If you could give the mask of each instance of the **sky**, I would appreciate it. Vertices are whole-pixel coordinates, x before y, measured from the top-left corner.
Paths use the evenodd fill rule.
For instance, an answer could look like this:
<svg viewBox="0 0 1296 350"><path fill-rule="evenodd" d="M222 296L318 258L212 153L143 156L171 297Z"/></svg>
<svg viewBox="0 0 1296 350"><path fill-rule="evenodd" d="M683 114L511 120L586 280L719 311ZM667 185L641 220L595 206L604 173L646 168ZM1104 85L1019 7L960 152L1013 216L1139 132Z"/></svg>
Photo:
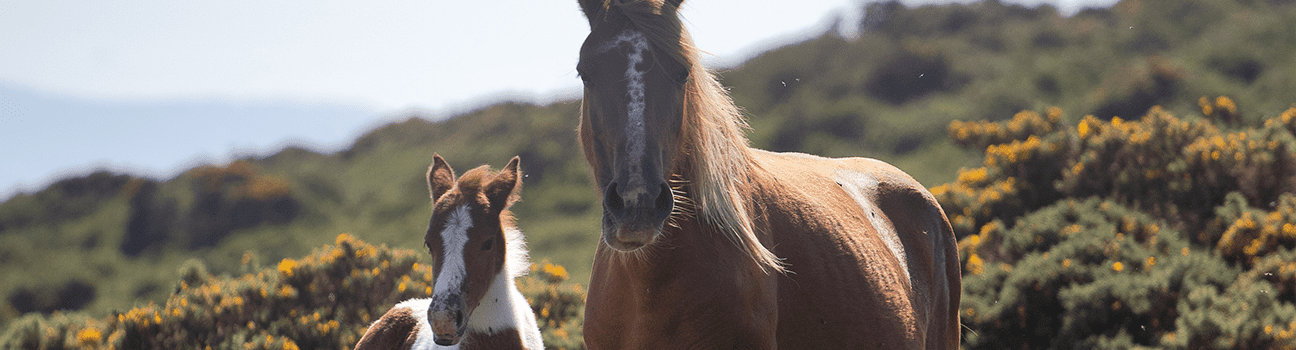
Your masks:
<svg viewBox="0 0 1296 350"><path fill-rule="evenodd" d="M578 98L580 81L574 72L578 49L589 28L575 0L505 0L501 2L429 0L340 1L336 0L118 1L96 0L0 0L0 165L0 202L19 192L33 192L58 179L103 169L165 179L196 165L222 163L238 157L270 154L290 144L328 152L344 147L363 132L414 113L437 119L505 100L546 102ZM680 14L711 66L729 66L767 50L817 36L839 15L847 25L857 21L861 0L688 0ZM1087 7L1112 5L1116 0L1004 0L1027 5L1050 3L1066 15ZM904 0L910 6L951 1Z"/></svg>

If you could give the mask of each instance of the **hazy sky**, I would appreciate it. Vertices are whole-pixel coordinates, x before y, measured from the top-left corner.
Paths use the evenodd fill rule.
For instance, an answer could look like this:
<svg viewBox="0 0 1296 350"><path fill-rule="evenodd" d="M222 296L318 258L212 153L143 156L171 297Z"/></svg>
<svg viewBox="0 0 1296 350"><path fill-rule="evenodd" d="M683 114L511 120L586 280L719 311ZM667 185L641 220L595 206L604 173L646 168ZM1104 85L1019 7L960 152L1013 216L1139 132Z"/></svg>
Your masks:
<svg viewBox="0 0 1296 350"><path fill-rule="evenodd" d="M332 149L343 145L359 133L413 109L442 116L503 99L545 101L574 97L580 82L574 72L578 47L589 29L574 0L444 1L229 0L225 1L0 0L0 161L0 201L17 191L30 191L47 184L51 177L83 174L99 167L164 178L198 163L218 163L244 153L264 154L288 142ZM717 64L734 64L761 51L822 33L831 14L843 15L850 24L862 3L858 0L686 0L682 14L699 47L715 55L708 60ZM1025 4L1052 3L1067 14L1086 6L1109 6L1114 0L1020 1ZM907 4L944 2L911 0Z"/></svg>

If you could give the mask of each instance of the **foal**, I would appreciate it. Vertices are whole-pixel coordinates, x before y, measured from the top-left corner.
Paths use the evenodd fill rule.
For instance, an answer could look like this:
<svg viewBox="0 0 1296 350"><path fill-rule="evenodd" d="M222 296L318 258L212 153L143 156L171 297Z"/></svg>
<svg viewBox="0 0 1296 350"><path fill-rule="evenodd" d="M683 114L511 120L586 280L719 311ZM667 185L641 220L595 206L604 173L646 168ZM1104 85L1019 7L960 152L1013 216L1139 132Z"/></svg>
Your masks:
<svg viewBox="0 0 1296 350"><path fill-rule="evenodd" d="M432 298L407 300L396 305L371 326L356 346L358 349L543 349L540 333L530 306L515 285L514 278L526 273L529 265L523 234L514 225L508 206L517 200L521 182L518 173L519 158L515 157L498 173L491 173L485 165L468 171L456 181L454 172L439 154L435 156L426 178L435 206L424 241L435 260L434 269L436 276Z"/></svg>

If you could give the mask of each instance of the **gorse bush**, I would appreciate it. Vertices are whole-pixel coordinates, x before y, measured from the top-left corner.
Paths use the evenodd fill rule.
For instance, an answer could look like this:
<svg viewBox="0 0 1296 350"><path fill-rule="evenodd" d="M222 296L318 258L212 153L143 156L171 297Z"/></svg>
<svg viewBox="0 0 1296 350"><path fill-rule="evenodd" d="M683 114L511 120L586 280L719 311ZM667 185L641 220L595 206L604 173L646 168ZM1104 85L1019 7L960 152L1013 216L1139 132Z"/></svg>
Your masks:
<svg viewBox="0 0 1296 350"><path fill-rule="evenodd" d="M972 348L1118 348L1139 347L1248 349L1296 347L1296 152L1296 106L1252 126L1245 125L1231 98L1201 98L1201 117L1185 121L1155 106L1139 120L1083 118L1074 126L1062 124L1062 111L1052 107L1043 114L1025 111L1004 122L953 122L949 128L950 136L959 146L985 149L984 166L960 171L955 182L931 188L955 226L965 276L962 308L966 345Z"/></svg>
<svg viewBox="0 0 1296 350"><path fill-rule="evenodd" d="M300 259L285 259L267 269L255 266L257 258L248 253L243 260L250 273L237 277L212 276L197 260L181 266L181 280L176 283L175 292L162 304L149 303L103 319L92 318L82 314L27 315L17 320L0 337L0 348L51 349L351 349L370 324L399 301L430 296L434 278L431 266L417 262L421 254L408 250L369 245L348 234L338 235L335 245L327 245ZM524 294L542 316L541 328L546 341L554 347L574 349L583 347L579 331L584 294L578 286L563 283L567 276L563 267L546 263L518 281Z"/></svg>
<svg viewBox="0 0 1296 350"><path fill-rule="evenodd" d="M518 288L525 295L537 318L537 324L541 327L543 340L547 349L584 349L582 326L584 319L584 304L585 292L579 284L565 283L570 276L564 267L544 261L531 266L531 274L518 280Z"/></svg>

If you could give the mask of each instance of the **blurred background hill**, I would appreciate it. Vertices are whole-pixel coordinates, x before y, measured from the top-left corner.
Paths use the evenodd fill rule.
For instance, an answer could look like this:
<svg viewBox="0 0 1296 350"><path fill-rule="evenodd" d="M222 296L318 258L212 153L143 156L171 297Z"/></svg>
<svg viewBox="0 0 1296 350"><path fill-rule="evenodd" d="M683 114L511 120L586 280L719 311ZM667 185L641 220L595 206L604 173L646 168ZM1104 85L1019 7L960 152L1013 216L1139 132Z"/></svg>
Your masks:
<svg viewBox="0 0 1296 350"><path fill-rule="evenodd" d="M958 231L965 272L965 319L971 347L1065 347L1053 339L1082 340L1099 347L1129 344L1193 347L1214 336L1250 341L1218 342L1217 348L1280 347L1296 328L1296 297L1291 288L1296 266L1283 265L1296 243L1296 214L1290 213L1296 189L1295 129L1296 75L1296 0L1124 0L1108 8L1090 8L1065 16L1052 6L1023 6L995 1L914 7L892 2L862 4L852 24L858 35L845 36L835 29L717 70L752 123L749 135L754 147L835 156L867 156L891 162L934 190ZM364 132L338 151L295 147L181 171L175 178L154 179L111 170L62 179L39 191L15 195L0 206L0 328L24 314L79 311L98 318L172 296L183 262L195 258L214 274L247 273L249 255L268 264L305 255L344 232L371 243L419 250L430 208L423 176L435 151L460 172L484 163L498 166L518 154L525 174L522 201L513 207L536 261L544 259L566 267L575 283L587 281L600 212L574 133L579 100L560 100L552 103L502 102L443 118L412 112ZM1211 306L1276 310L1250 326L1211 324ZM1196 278L1188 286L1124 288L1133 277L1110 276L1134 268L1151 276ZM1253 295L1261 282L1276 286L1266 306L1213 304L1215 295ZM1026 316L1080 311L1091 306L1104 310L1053 323ZM1073 264L1089 269L1075 274L1056 273ZM1060 235L1073 231L1090 238L1072 242ZM1024 340L997 337L998 332L1030 335ZM1106 247L1084 257L1073 257L1089 247ZM1238 157L1237 163L1211 163L1212 159ZM1218 272L1185 277L1185 271ZM1075 293L1102 294L1086 300Z"/></svg>

